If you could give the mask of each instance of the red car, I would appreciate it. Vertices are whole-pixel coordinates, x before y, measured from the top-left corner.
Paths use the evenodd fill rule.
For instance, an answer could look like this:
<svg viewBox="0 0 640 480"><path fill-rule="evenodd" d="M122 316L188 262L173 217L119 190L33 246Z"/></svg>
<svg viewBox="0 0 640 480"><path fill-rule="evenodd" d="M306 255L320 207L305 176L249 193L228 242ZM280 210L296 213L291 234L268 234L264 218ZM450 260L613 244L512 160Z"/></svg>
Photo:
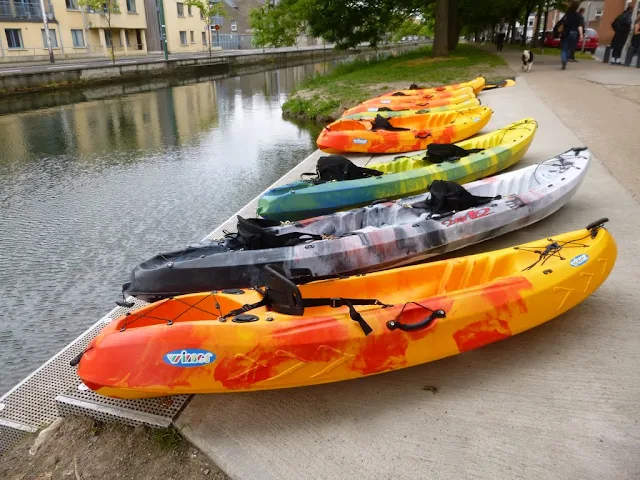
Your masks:
<svg viewBox="0 0 640 480"><path fill-rule="evenodd" d="M595 29L587 28L583 41L586 42L585 51L589 51L593 54L599 45L599 38L597 33ZM543 46L545 47L556 48L560 48L560 38L554 38L552 31L547 31L544 33ZM577 46L577 50L582 50L583 42L578 40Z"/></svg>

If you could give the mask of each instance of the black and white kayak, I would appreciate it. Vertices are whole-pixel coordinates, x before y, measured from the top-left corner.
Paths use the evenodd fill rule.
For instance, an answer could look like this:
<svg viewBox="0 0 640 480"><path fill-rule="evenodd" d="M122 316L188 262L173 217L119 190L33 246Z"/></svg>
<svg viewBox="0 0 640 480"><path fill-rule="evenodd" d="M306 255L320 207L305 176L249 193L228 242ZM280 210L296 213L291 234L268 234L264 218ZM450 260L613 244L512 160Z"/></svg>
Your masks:
<svg viewBox="0 0 640 480"><path fill-rule="evenodd" d="M585 177L590 160L590 152L585 148L575 148L548 160L517 170L466 184L463 188L452 182L433 181L429 193L286 224L262 219L239 219L239 232L221 239L192 245L183 250L160 254L142 263L132 271L130 283L123 286L125 293L148 300L188 293L256 286L264 284L264 265L276 265L282 268L290 278L300 283L320 278L369 272L421 261L433 256L474 244L521 228L543 219L561 208L575 193Z"/></svg>

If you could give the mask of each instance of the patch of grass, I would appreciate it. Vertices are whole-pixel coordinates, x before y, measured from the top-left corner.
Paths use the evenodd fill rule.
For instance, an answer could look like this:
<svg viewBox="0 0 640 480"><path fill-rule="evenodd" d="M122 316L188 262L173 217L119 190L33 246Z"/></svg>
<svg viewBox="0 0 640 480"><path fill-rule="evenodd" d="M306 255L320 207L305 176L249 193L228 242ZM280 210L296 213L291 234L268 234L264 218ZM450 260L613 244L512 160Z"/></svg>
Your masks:
<svg viewBox="0 0 640 480"><path fill-rule="evenodd" d="M154 440L159 446L165 450L174 450L183 445L184 439L181 434L180 431L173 426L169 426L168 428L160 429L154 429L152 434Z"/></svg>
<svg viewBox="0 0 640 480"><path fill-rule="evenodd" d="M284 116L322 121L336 118L345 109L355 105L367 99L394 88L406 88L413 83L426 86L446 84L470 79L480 75L489 76L497 70L505 70L509 67L501 57L469 45L460 44L450 57L442 58L431 58L431 47L424 47L399 55L379 60L357 60L337 67L327 75L318 75L307 79L295 90L283 106Z"/></svg>

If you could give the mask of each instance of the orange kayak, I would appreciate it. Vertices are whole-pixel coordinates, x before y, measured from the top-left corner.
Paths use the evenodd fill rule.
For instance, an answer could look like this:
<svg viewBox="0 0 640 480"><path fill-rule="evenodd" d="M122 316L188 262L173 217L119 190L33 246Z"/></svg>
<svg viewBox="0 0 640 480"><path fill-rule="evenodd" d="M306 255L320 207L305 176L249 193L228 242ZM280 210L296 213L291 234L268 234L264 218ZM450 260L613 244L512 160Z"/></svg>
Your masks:
<svg viewBox="0 0 640 480"><path fill-rule="evenodd" d="M469 81L436 87L414 88L398 90L383 94L382 96L390 96L397 95L416 96L434 94L459 90L468 87L472 89L473 93L477 95L484 89L486 82L484 77L481 76Z"/></svg>
<svg viewBox="0 0 640 480"><path fill-rule="evenodd" d="M453 143L466 139L479 132L490 120L493 111L488 107L477 107L468 109L402 116L385 119L386 125L381 125L379 121L340 119L326 126L317 139L317 144L320 149L327 152L395 153L422 150L432 143Z"/></svg>
<svg viewBox="0 0 640 480"><path fill-rule="evenodd" d="M438 107L465 102L475 97L474 92L464 91L465 92L457 91L457 96L427 98L421 97L395 97L375 98L364 102L356 106L346 110L342 116L347 116L352 114L370 111L374 108L383 108L393 111L419 109Z"/></svg>
<svg viewBox="0 0 640 480"><path fill-rule="evenodd" d="M103 395L124 398L136 398L180 394L215 393L286 388L346 380L417 365L472 350L533 328L561 314L583 301L603 283L615 264L617 252L615 240L599 221L584 229L538 240L518 247L352 277L319 281L296 286L274 269L268 270L265 295L255 289L200 293L170 298L143 307L110 322L72 364L79 364L78 374L87 387Z"/></svg>

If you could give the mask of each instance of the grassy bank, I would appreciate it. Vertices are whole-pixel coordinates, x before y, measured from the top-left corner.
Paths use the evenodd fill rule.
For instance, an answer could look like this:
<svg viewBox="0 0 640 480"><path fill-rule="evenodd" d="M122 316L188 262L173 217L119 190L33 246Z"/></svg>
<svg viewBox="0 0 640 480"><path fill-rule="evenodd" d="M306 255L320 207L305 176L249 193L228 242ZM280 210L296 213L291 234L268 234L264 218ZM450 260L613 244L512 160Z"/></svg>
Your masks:
<svg viewBox="0 0 640 480"><path fill-rule="evenodd" d="M339 66L327 75L313 77L304 82L296 89L283 106L284 117L306 119L318 121L329 121L338 117L343 111L371 97L392 89L407 88L413 83L426 86L445 84L468 80L480 75L490 78L502 78L514 75L503 59L493 54L468 45L461 44L448 58L431 58L431 47L425 47L400 55L377 61L357 61Z"/></svg>

